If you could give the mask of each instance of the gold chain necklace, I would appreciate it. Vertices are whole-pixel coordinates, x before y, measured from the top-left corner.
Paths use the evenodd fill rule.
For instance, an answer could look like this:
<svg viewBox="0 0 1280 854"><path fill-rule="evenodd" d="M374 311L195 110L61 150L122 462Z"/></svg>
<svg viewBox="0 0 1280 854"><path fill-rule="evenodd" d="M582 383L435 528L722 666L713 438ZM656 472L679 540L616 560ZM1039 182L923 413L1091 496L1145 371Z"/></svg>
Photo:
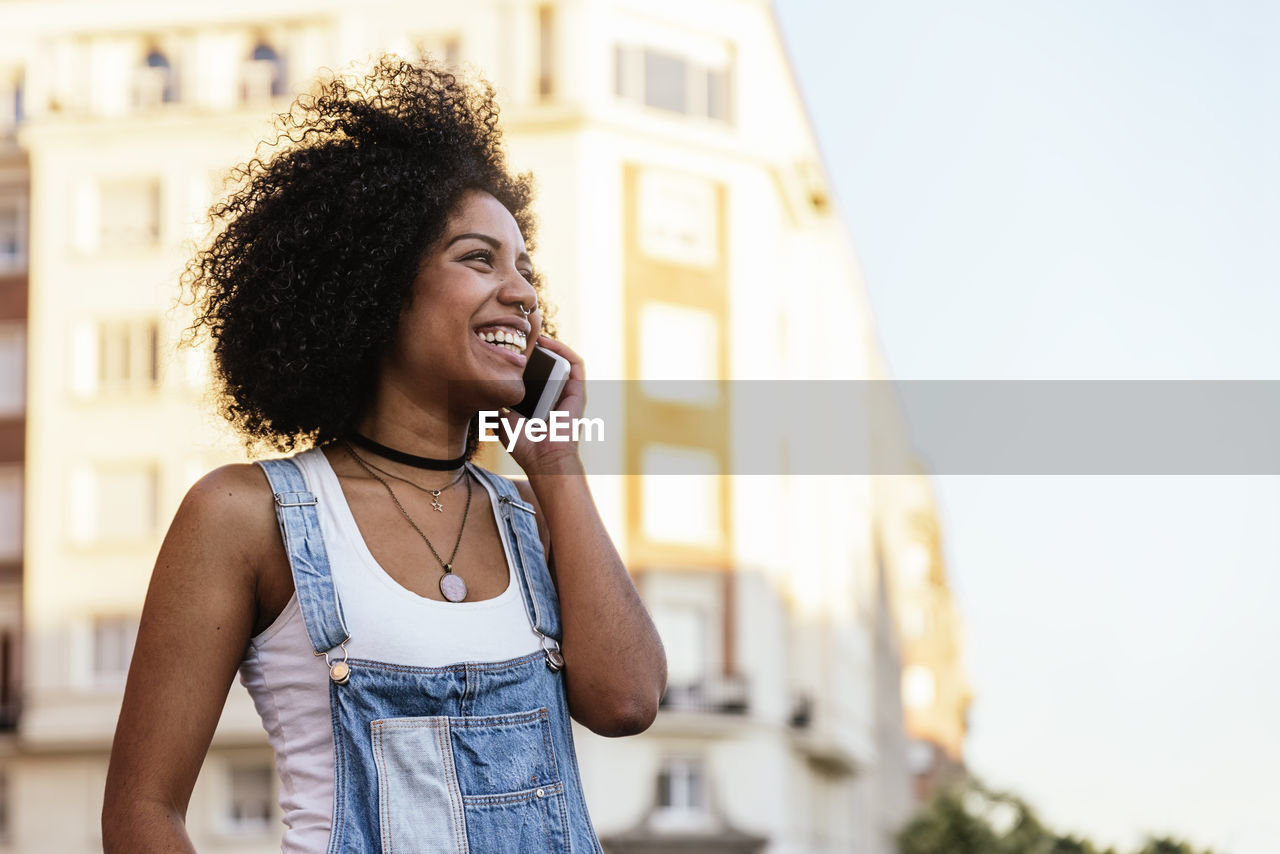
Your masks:
<svg viewBox="0 0 1280 854"><path fill-rule="evenodd" d="M433 489L419 485L413 481L387 471L369 462L359 458L365 465L388 477L402 481L419 490L432 495L432 508L438 512L444 512L444 505L438 501L440 495L454 486L465 476L467 472L464 466L457 477L449 484L439 489Z"/></svg>
<svg viewBox="0 0 1280 854"><path fill-rule="evenodd" d="M443 569L443 573L439 582L439 588L445 599L451 602L461 602L467 597L466 582L452 571L452 565L458 551L468 517L472 494L471 478L467 477L467 499L457 538L448 562L441 557L425 533L411 517L392 489L389 483L381 477L343 440L343 445L348 454L371 476L383 485L404 517L424 541ZM462 475L466 475L467 471L464 467Z"/></svg>

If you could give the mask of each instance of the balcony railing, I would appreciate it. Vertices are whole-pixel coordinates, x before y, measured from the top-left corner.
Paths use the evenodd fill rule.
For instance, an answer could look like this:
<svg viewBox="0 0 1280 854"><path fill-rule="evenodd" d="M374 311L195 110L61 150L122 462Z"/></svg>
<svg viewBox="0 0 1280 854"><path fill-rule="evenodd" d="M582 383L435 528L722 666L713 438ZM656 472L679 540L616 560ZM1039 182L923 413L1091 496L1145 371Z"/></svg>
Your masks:
<svg viewBox="0 0 1280 854"><path fill-rule="evenodd" d="M749 710L749 700L747 679L740 675L725 676L710 676L693 682L679 683L670 683L660 705L662 710L716 714L746 715Z"/></svg>

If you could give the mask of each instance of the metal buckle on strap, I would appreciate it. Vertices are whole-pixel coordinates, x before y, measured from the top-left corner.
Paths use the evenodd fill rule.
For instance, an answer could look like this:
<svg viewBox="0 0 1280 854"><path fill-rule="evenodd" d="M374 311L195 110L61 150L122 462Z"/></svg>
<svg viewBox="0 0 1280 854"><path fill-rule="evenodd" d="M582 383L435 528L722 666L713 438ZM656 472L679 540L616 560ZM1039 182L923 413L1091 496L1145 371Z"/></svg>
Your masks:
<svg viewBox="0 0 1280 854"><path fill-rule="evenodd" d="M536 515L536 511L534 507L519 500L513 499L508 496L504 495L499 498L499 504L506 504L523 510L531 514Z"/></svg>
<svg viewBox="0 0 1280 854"><path fill-rule="evenodd" d="M542 639L542 646L545 653L547 667L553 672L557 672L564 668L565 664L564 658L560 650L559 642L553 638L548 637L544 635L540 635Z"/></svg>
<svg viewBox="0 0 1280 854"><path fill-rule="evenodd" d="M284 507L316 506L318 502L313 493L307 492L286 492L284 493L274 493L274 500L277 506ZM293 497L310 496L310 500L289 500Z"/></svg>
<svg viewBox="0 0 1280 854"><path fill-rule="evenodd" d="M326 665L329 669L331 680L339 685L343 685L349 680L351 671L350 667L347 663L348 652L345 645L350 639L349 635L338 645L341 649L343 656L341 660L331 663L328 656L328 651L320 652L312 652L315 657L323 657Z"/></svg>

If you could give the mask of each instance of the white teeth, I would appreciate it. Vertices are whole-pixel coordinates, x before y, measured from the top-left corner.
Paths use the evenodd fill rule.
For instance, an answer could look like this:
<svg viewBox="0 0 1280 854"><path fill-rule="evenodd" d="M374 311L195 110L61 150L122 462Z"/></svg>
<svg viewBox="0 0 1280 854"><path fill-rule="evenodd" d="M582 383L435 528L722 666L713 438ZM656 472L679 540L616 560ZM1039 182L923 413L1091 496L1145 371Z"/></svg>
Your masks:
<svg viewBox="0 0 1280 854"><path fill-rule="evenodd" d="M526 345L527 337L521 330L491 330L478 333L478 337L487 342L515 353L523 354Z"/></svg>

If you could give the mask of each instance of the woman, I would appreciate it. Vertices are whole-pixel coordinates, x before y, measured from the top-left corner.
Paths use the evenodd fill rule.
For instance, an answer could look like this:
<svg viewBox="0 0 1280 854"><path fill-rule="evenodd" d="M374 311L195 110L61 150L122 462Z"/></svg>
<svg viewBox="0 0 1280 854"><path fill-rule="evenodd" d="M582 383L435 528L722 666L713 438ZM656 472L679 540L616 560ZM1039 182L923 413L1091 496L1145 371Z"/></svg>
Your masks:
<svg viewBox="0 0 1280 854"><path fill-rule="evenodd" d="M506 171L491 88L471 89L435 65L384 58L361 80L334 79L297 103L281 127L289 142L273 157L240 167L240 189L212 211L220 231L187 270L201 328L211 335L226 414L250 441L297 453L284 461L222 467L200 480L183 500L160 552L147 597L112 753L102 820L106 852L193 850L183 824L188 800L236 670L252 694L276 753L286 824L283 851L599 852L582 795L567 717L609 737L641 732L653 721L665 682L665 658L656 631L600 520L573 444L519 440L512 454L529 479L515 484L464 462L476 447L475 413L513 405L523 396L522 367L535 342L570 360L571 376L556 408L583 415L584 364L569 347L541 334L540 287L525 247L533 232L530 179Z"/></svg>

